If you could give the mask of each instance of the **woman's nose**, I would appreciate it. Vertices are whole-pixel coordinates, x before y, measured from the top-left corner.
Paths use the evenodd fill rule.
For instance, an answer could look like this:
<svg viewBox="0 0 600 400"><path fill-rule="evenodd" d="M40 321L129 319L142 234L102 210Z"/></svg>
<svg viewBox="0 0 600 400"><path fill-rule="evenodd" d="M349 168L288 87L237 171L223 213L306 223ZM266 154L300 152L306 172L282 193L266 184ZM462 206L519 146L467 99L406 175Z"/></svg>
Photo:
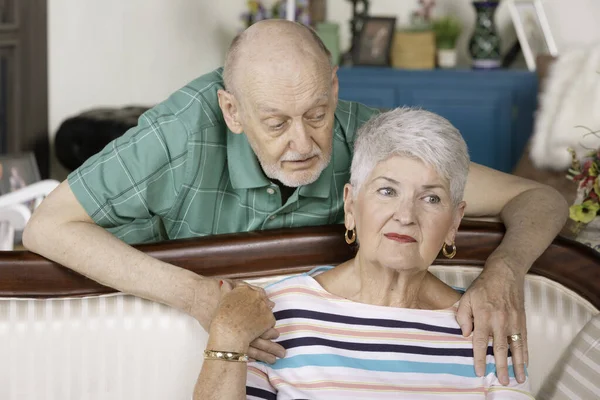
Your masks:
<svg viewBox="0 0 600 400"><path fill-rule="evenodd" d="M415 209L413 203L408 201L406 202L401 202L398 206L394 215L395 219L399 221L403 225L409 225L415 222Z"/></svg>

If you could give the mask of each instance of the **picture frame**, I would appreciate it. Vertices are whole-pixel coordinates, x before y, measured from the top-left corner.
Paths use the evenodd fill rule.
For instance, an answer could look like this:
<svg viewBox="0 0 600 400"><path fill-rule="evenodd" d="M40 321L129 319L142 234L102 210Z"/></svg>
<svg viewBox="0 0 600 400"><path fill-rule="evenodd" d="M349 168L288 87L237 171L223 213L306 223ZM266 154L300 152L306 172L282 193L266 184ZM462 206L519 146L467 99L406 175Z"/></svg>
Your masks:
<svg viewBox="0 0 600 400"><path fill-rule="evenodd" d="M536 57L541 54L548 54L556 57L558 53L557 47L549 25L542 0L508 0L508 7L527 66L530 71L536 71Z"/></svg>
<svg viewBox="0 0 600 400"><path fill-rule="evenodd" d="M33 152L6 155L0 155L0 195L7 194L41 180L39 169Z"/></svg>
<svg viewBox="0 0 600 400"><path fill-rule="evenodd" d="M362 65L377 66L391 66L391 59L390 55L396 26L396 17L376 17L368 16L361 19L362 27L355 47L353 50L353 64L358 66Z"/></svg>

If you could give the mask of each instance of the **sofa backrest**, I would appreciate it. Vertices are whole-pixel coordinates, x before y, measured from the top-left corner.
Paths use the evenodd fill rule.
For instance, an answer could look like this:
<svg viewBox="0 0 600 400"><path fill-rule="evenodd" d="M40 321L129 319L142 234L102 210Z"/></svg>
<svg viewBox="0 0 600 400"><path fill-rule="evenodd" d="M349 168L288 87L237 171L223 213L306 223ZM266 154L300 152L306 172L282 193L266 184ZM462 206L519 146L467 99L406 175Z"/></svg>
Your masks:
<svg viewBox="0 0 600 400"><path fill-rule="evenodd" d="M201 368L206 332L190 317L169 307L132 296L116 293L72 272L26 252L0 253L0 399L190 399L194 383ZM264 285L288 275L306 271L317 265L335 265L351 256L352 252L343 241L343 229L339 226L235 235L140 246L150 254L207 275L240 278L257 285ZM600 262L591 249L559 238L536 263L527 279L525 290L530 354L529 372L533 388L537 391L550 370L584 324L597 314L600 307ZM438 259L430 270L451 286L467 287L479 273L486 258L502 237L502 230L497 225L467 224L462 226L457 238L458 253L454 260Z"/></svg>

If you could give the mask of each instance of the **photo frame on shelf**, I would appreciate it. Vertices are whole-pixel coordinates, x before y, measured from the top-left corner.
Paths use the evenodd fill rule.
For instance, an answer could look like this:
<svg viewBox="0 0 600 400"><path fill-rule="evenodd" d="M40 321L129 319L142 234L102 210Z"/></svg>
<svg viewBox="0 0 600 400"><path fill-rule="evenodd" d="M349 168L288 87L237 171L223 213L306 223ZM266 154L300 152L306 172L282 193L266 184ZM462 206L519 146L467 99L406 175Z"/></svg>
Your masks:
<svg viewBox="0 0 600 400"><path fill-rule="evenodd" d="M548 54L554 56L558 55L557 47L549 25L542 0L508 0L508 7L527 66L530 71L536 71L536 57L541 54Z"/></svg>
<svg viewBox="0 0 600 400"><path fill-rule="evenodd" d="M389 66L391 49L395 31L396 21L396 17L373 17L370 16L362 18L362 27L355 47L353 50L353 65Z"/></svg>

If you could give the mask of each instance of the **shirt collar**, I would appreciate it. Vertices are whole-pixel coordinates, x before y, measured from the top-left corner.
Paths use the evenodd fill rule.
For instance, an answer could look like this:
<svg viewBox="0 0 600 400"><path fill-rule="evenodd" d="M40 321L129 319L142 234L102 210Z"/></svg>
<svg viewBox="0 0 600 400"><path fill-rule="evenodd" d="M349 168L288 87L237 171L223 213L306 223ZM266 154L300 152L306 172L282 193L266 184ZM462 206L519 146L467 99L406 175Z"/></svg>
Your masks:
<svg viewBox="0 0 600 400"><path fill-rule="evenodd" d="M327 198L331 195L331 183L333 176L334 169L333 166L333 147L332 152L331 159L329 163L326 168L322 171L318 179L314 182L308 185L301 186L299 190L299 195L306 197L310 197Z"/></svg>
<svg viewBox="0 0 600 400"><path fill-rule="evenodd" d="M265 175L255 154L249 143L245 134L236 134L227 129L227 149L228 165L231 184L234 189L246 189L264 187L271 184Z"/></svg>

